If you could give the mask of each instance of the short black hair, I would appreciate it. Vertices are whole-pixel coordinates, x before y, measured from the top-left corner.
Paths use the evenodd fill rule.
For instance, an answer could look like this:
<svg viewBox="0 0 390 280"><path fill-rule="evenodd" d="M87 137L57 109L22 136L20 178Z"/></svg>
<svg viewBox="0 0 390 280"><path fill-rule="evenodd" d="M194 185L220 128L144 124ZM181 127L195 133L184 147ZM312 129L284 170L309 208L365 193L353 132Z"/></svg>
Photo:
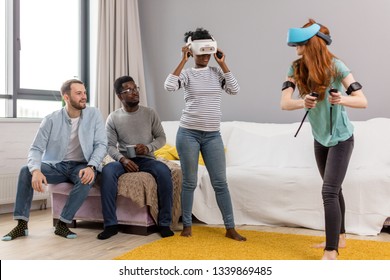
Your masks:
<svg viewBox="0 0 390 280"><path fill-rule="evenodd" d="M134 82L134 79L132 77L128 76L122 76L118 78L117 78L114 83L114 87L116 94L120 94L122 92L123 88L123 83L130 82Z"/></svg>
<svg viewBox="0 0 390 280"><path fill-rule="evenodd" d="M209 32L209 31L203 28L198 28L194 31L189 31L184 34L184 41L187 42L190 36L192 41L196 40L211 39L212 39L212 35Z"/></svg>

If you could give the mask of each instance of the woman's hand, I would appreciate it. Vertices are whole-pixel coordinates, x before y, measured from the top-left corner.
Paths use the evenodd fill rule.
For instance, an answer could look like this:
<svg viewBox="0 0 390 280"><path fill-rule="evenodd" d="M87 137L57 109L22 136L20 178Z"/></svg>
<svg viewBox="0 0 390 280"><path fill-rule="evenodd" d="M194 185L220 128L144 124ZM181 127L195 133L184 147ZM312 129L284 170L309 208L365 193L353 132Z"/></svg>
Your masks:
<svg viewBox="0 0 390 280"><path fill-rule="evenodd" d="M317 101L317 97L309 95L308 93L304 98L304 107L309 109L314 108L316 107Z"/></svg>
<svg viewBox="0 0 390 280"><path fill-rule="evenodd" d="M183 53L182 61L183 59L186 63L191 55L192 57L192 50L191 52L190 46L191 45L187 44L186 45L182 47L182 55Z"/></svg>
<svg viewBox="0 0 390 280"><path fill-rule="evenodd" d="M181 72L184 67L190 56L192 56L192 51L191 53L190 47L187 43L186 45L182 47L182 58L175 70L171 73L174 74L172 75L179 76Z"/></svg>
<svg viewBox="0 0 390 280"><path fill-rule="evenodd" d="M219 65L224 73L227 73L231 71L229 69L225 62L225 54L222 50L218 48L217 51L218 52L214 54L214 57L216 61ZM219 55L220 57L220 58L218 57Z"/></svg>
<svg viewBox="0 0 390 280"><path fill-rule="evenodd" d="M225 56L224 52L220 49L218 47L216 54L215 52L214 57L218 64L219 64L225 61Z"/></svg>
<svg viewBox="0 0 390 280"><path fill-rule="evenodd" d="M328 100L332 105L339 104L342 102L342 97L341 93L337 91L338 92L331 92L328 97Z"/></svg>

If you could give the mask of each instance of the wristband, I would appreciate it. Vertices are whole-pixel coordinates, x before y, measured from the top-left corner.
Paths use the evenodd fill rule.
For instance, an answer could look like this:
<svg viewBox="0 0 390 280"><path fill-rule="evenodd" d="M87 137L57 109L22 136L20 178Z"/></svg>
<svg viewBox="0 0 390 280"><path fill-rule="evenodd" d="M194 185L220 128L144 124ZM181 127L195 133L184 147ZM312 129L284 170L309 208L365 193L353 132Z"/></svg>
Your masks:
<svg viewBox="0 0 390 280"><path fill-rule="evenodd" d="M96 167L93 165L88 165L86 166L90 168L94 171L96 171Z"/></svg>
<svg viewBox="0 0 390 280"><path fill-rule="evenodd" d="M360 83L356 82L352 83L351 83L348 88L346 92L347 95L349 95L353 92L361 89L362 87L362 85Z"/></svg>
<svg viewBox="0 0 390 280"><path fill-rule="evenodd" d="M285 81L282 86L282 91L290 87L293 89L294 92L296 86L295 85L293 82L289 81Z"/></svg>

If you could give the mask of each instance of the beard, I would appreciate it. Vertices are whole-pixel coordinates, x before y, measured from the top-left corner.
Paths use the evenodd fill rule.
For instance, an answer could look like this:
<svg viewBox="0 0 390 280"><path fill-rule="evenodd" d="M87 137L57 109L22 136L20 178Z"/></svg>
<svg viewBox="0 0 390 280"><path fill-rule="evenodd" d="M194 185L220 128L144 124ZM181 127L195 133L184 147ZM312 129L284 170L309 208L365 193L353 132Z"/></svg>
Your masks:
<svg viewBox="0 0 390 280"><path fill-rule="evenodd" d="M136 107L139 103L139 101L127 101L125 102L128 107Z"/></svg>
<svg viewBox="0 0 390 280"><path fill-rule="evenodd" d="M71 106L76 109L81 110L85 109L86 107L86 103L77 102L72 99L69 100Z"/></svg>

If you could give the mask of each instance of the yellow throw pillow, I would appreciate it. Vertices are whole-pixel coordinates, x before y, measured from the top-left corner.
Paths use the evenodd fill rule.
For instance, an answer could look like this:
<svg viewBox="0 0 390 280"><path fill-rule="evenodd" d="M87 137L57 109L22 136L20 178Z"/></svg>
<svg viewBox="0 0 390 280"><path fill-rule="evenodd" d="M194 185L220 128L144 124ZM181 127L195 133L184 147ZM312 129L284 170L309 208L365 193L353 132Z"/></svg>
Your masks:
<svg viewBox="0 0 390 280"><path fill-rule="evenodd" d="M178 152L176 148L176 147L171 146L168 150L168 153L174 158L176 159L174 160L179 160L179 157Z"/></svg>
<svg viewBox="0 0 390 280"><path fill-rule="evenodd" d="M167 160L177 160L178 158L177 156L177 158L172 155L170 151L175 147L173 147L167 144L162 147L154 152L154 155L157 157L163 158Z"/></svg>
<svg viewBox="0 0 390 280"><path fill-rule="evenodd" d="M201 152L199 155L199 161L198 162L199 164L204 166L205 165Z"/></svg>
<svg viewBox="0 0 390 280"><path fill-rule="evenodd" d="M176 147L166 144L161 148L155 151L154 153L156 157L161 157L168 160L179 160L179 156ZM205 165L201 154L200 153L198 163L201 165Z"/></svg>

